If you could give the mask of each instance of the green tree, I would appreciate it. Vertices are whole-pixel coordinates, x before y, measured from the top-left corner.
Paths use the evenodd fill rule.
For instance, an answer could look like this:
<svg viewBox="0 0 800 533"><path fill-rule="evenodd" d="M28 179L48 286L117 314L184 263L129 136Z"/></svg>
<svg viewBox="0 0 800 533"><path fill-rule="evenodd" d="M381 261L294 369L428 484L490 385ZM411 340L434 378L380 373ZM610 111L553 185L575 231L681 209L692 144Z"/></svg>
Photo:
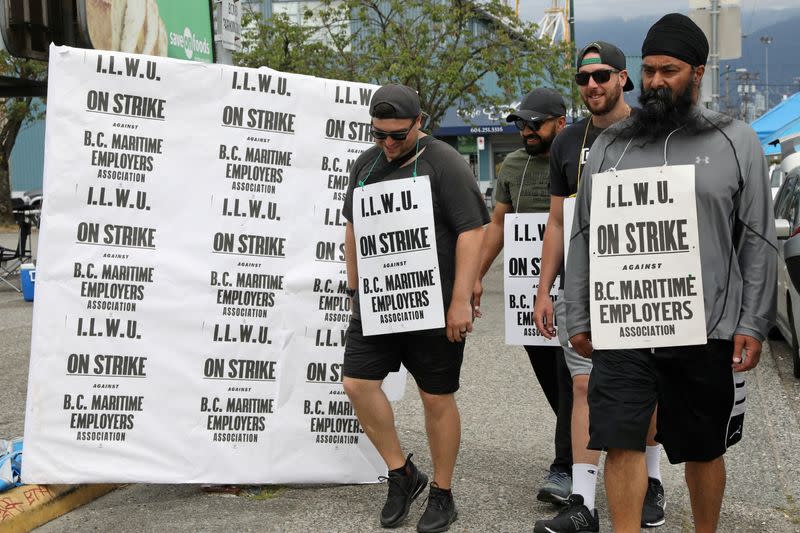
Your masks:
<svg viewBox="0 0 800 533"><path fill-rule="evenodd" d="M418 91L423 109L429 114L429 128L435 130L449 108L456 107L465 117L478 110L494 110L499 117L508 110L507 106L533 87L547 85L561 90L569 98L571 69L568 65L568 46L536 38L537 25L516 20L512 10L500 0L477 2L470 0L322 0L321 7L306 12L303 25L292 24L285 17L274 17L260 23L259 39L257 43L245 37L244 46L247 51L237 56L239 64L254 67L265 65L276 69L323 77L381 84L395 82L410 86Z"/></svg>
<svg viewBox="0 0 800 533"><path fill-rule="evenodd" d="M23 124L28 120L36 120L42 117L44 113L44 106L41 99L29 96L3 98L0 110L0 224L8 224L13 222L11 203L11 185L9 164L12 151L18 134ZM47 63L34 60L12 57L3 49L0 53L0 75L25 80L45 80L47 72Z"/></svg>
<svg viewBox="0 0 800 533"><path fill-rule="evenodd" d="M258 13L244 12L242 21L243 33L243 51L234 55L234 64L254 68L265 66L284 72L317 76L332 77L326 74L334 72L337 61L335 51L321 42L313 40L317 29L309 26L293 24L285 14L276 14L264 20Z"/></svg>

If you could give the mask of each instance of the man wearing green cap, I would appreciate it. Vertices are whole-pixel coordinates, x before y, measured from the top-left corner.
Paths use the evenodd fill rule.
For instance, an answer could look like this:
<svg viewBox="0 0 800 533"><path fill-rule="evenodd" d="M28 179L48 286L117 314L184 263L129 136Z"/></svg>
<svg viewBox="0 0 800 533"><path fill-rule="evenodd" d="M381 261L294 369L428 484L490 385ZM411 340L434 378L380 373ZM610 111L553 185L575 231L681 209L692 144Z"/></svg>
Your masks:
<svg viewBox="0 0 800 533"><path fill-rule="evenodd" d="M586 448L589 441L589 414L588 391L592 362L576 353L566 337L566 320L562 294L554 309L547 296L559 271L563 271L564 247L564 206L569 205L568 198L574 197L585 170L586 159L593 143L605 129L629 116L631 109L624 101L622 93L635 87L627 75L625 55L617 46L603 41L593 41L585 46L578 55L578 70L575 76L583 101L591 115L569 126L554 142L550 160L550 215L543 245L542 270L534 312L537 327L547 336L554 336L553 319L555 313L561 326L558 333L573 383L572 436L574 464L572 468L573 492L564 509L553 519L536 521L535 532L565 532L599 531L599 521L595 508L596 482L600 452ZM642 510L642 527L655 527L664 524L664 494L660 471L660 446L653 439L655 428L654 423L647 439L647 460L649 488Z"/></svg>

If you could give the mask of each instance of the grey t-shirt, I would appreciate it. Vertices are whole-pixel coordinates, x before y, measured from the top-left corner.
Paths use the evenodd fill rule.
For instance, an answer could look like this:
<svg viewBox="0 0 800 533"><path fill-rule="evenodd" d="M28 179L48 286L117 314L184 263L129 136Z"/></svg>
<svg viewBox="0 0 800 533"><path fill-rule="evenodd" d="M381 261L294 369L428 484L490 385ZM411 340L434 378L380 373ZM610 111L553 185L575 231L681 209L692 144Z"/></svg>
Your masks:
<svg viewBox="0 0 800 533"><path fill-rule="evenodd" d="M705 314L708 338L729 340L737 333L763 340L775 319L776 301L777 253L772 204L765 158L755 132L746 124L696 106L693 111L700 114L709 127L698 133L674 132L669 139L666 152L668 165L694 165L696 197ZM593 145L578 191L566 279L567 330L570 336L591 330L589 306L589 233L591 217L592 176L613 166L620 170L664 165L666 135L647 144L636 137L625 151L628 140L620 138L620 133L632 120L628 119L605 130Z"/></svg>
<svg viewBox="0 0 800 533"><path fill-rule="evenodd" d="M351 169L349 185L342 213L348 221L353 222L353 192L359 181L366 179L366 185L388 180L412 177L416 165L416 176L430 176L433 205L435 233L445 312L450 304L455 276L455 258L456 244L459 234L480 227L489 222L488 212L473 173L462 156L448 144L427 135L419 140L420 155L415 162L403 166L415 153L415 149L404 156L389 162L377 144L360 155ZM354 316L358 316L358 305L355 301Z"/></svg>

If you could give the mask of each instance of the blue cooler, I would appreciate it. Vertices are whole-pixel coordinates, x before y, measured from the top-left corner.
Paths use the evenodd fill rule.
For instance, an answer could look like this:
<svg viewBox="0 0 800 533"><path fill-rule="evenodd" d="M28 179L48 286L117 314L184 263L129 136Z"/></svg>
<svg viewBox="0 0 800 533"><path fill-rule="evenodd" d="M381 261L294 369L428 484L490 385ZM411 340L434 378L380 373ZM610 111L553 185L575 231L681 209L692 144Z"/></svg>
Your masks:
<svg viewBox="0 0 800 533"><path fill-rule="evenodd" d="M33 301L34 297L35 279L35 266L30 264L25 264L20 267L21 288L24 300L27 301Z"/></svg>

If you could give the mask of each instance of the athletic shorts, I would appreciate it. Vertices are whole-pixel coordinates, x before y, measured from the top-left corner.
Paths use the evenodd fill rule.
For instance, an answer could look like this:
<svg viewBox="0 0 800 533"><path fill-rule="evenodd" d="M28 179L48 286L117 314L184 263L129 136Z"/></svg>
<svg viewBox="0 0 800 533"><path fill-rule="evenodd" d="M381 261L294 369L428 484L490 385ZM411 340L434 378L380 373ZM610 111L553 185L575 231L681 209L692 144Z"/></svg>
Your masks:
<svg viewBox="0 0 800 533"><path fill-rule="evenodd" d="M566 306L563 298L564 292L559 290L559 296L555 303L556 321L558 325L558 339L563 349L565 360L571 376L573 378L577 375L588 375L591 373L593 364L591 359L580 356L569 343L569 340L566 327Z"/></svg>
<svg viewBox="0 0 800 533"><path fill-rule="evenodd" d="M644 451L649 422L654 409L658 405L656 441L662 443L670 462L674 464L690 461L706 462L719 457L742 437L746 392L744 375L732 372L733 341L709 340L706 345L636 350L594 350L593 355L594 366L589 383L590 433L589 449L601 450L612 448Z"/></svg>
<svg viewBox="0 0 800 533"><path fill-rule="evenodd" d="M399 371L401 362L414 378L419 388L428 394L450 394L456 392L460 385L460 372L465 342L450 342L444 333L431 335L408 333L398 333L364 336L360 319L351 317L346 338L343 371L344 376L357 379L382 380L391 372Z"/></svg>

